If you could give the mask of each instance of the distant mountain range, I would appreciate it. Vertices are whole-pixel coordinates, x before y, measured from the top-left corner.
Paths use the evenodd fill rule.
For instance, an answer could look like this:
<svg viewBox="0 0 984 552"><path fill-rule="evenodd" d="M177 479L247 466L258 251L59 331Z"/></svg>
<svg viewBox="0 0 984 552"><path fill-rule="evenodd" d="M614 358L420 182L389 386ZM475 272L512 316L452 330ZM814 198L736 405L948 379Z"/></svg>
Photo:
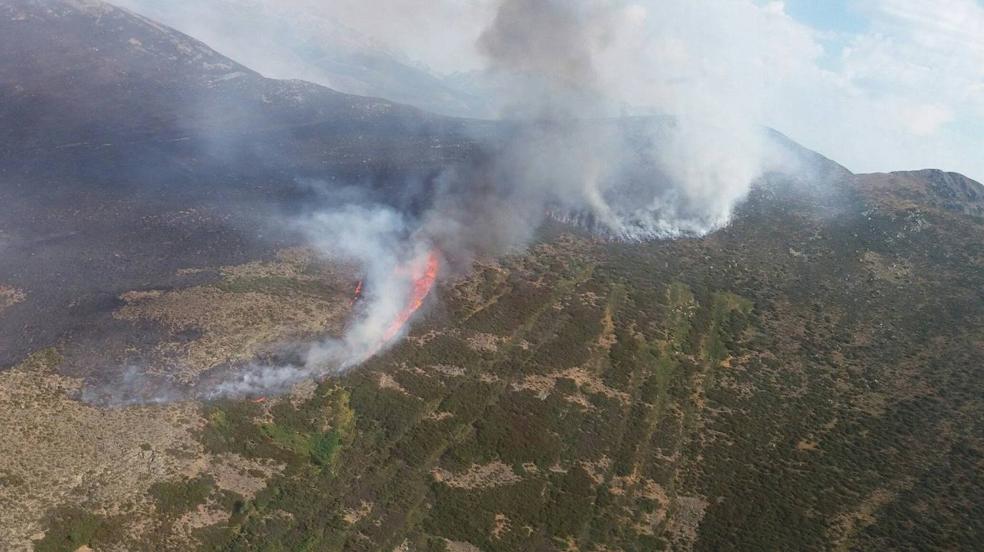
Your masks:
<svg viewBox="0 0 984 552"><path fill-rule="evenodd" d="M317 16L315 10L301 10L288 3L260 2L245 0L220 0L204 3L187 0L179 0L163 3L147 0L124 0L121 5L195 36L218 50L249 64L264 75L277 78L292 77L301 78L345 93L384 97L393 101L419 107L435 113L456 116L494 116L488 97L463 75L441 76L398 53L391 52L381 45L334 20Z"/></svg>

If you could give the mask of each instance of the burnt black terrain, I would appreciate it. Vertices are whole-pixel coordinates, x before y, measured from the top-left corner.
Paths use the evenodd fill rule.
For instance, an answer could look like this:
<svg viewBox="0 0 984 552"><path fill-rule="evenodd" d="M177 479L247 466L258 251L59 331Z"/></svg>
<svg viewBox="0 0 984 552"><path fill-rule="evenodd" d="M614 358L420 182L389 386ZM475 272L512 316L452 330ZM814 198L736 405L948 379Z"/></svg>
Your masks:
<svg viewBox="0 0 984 552"><path fill-rule="evenodd" d="M306 82L269 80L225 58L195 40L120 9L98 2L60 2L44 0L5 0L0 3L0 247L0 281L27 291L29 299L9 309L0 328L0 366L10 366L33 350L52 344L66 335L113 323L107 318L122 291L148 287L167 287L191 283L172 276L179 268L233 264L265 255L284 244L284 232L268 223L272 216L302 205L318 188L304 181L343 182L385 190L389 203L411 199L442 168L469 155L474 140L464 138L463 122L433 116L383 100L345 95ZM471 124L472 132L482 132L481 125Z"/></svg>

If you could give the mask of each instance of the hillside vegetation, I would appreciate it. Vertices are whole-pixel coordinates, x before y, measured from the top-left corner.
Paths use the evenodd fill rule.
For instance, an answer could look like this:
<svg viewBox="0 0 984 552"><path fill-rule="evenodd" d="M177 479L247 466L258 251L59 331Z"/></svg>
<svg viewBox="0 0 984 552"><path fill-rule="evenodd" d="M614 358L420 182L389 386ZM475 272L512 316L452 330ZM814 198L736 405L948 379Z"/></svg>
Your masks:
<svg viewBox="0 0 984 552"><path fill-rule="evenodd" d="M264 481L251 497L223 489L209 473L163 480L143 490L154 508L111 514L92 508L50 510L39 549L155 549L164 541L211 550L878 550L971 550L984 536L983 340L984 224L954 197L944 200L928 174L902 188L889 181L906 175L863 176L841 187L811 193L767 185L756 192L731 227L703 239L627 244L601 242L562 227L548 228L528 253L480 262L470 277L446 285L428 314L400 346L343 376L268 402L220 402L202 405L195 439L206 453L277 469L250 473ZM211 520L187 516L204 508L213 513Z"/></svg>

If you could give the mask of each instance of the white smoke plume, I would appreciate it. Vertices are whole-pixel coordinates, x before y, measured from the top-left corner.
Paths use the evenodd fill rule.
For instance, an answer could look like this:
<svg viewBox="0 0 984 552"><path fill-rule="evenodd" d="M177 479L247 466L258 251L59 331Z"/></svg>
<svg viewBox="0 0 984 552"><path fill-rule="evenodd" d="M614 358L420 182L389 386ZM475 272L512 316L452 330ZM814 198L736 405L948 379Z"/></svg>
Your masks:
<svg viewBox="0 0 984 552"><path fill-rule="evenodd" d="M506 83L501 101L503 117L535 122L532 127L515 137L505 157L513 177L521 179L529 188L536 188L554 215L565 219L588 220L598 230L618 238L636 240L705 234L728 223L735 205L742 200L770 161L764 132L750 120L727 109L716 94L694 95L688 88L679 96L664 90L651 102L664 117L615 120L622 112L631 84L660 67L650 62L634 65L627 55L624 33L631 35L647 16L641 5L603 0L502 0L494 21L477 42L495 80ZM604 68L618 67L616 74Z"/></svg>
<svg viewBox="0 0 984 552"><path fill-rule="evenodd" d="M358 267L361 274L361 293L343 335L305 344L286 345L283 351L291 361L260 362L220 368L192 386L181 385L161 376L153 376L136 366L127 366L112 383L86 386L80 397L87 402L114 406L165 403L191 399L207 400L284 393L302 381L319 380L341 373L369 359L395 343L408 329L405 318L413 313L407 308L414 295L414 285L428 269L439 270L434 265L440 254L418 225L410 224L408 217L391 207L373 203L350 188L335 194L349 202L332 209L326 209L286 222L303 235L310 246L326 260L341 265Z"/></svg>
<svg viewBox="0 0 984 552"><path fill-rule="evenodd" d="M206 398L282 391L301 380L324 377L357 365L391 342L390 329L410 302L413 284L403 267L422 263L436 247L457 267L466 267L474 256L496 253L528 243L545 216L575 222L614 239L637 240L703 235L727 224L736 205L744 199L755 181L774 162L764 132L745 114L731 111L719 92L695 93L705 86L677 88L659 84L654 63L634 65L626 50L649 15L637 5L615 0L500 0L487 27L473 39L485 65L485 77L496 84L501 134L482 161L448 169L442 176L426 210L413 214L351 198L294 223L318 252L330 259L356 265L365 273L365 299L342 337L312 344L298 352L299 361L280 365L253 365L223 376L198 392ZM654 109L649 116L631 116L625 105L641 92L651 91ZM637 85L648 79L658 82L650 87Z"/></svg>
<svg viewBox="0 0 984 552"><path fill-rule="evenodd" d="M406 326L394 324L407 309L412 294L414 281L425 269L423 265L434 252L433 245L409 224L406 217L392 208L380 205L353 203L338 208L319 212L294 222L317 252L331 261L358 266L363 273L363 291L354 316L342 337L327 339L306 345L300 352L300 361L294 364L274 365L253 364L225 375L221 381L208 383L199 393L206 398L283 392L298 382L337 374L362 362L389 346L406 331Z"/></svg>
<svg viewBox="0 0 984 552"><path fill-rule="evenodd" d="M184 0L163 4L146 0L125 0L122 4L190 32L247 65L275 71L273 76L309 78L344 91L383 96L393 85L441 96L404 70L384 75L375 88L349 88L347 79L319 78L309 65L290 73L298 58L323 41L329 51L391 53L413 67L432 68L434 79L485 102L472 113L536 123L514 136L497 171L520 181L509 185L510 194L521 184L523 200L537 199L555 217L589 222L598 230L627 240L702 234L725 225L755 179L776 162L759 126L770 110L765 93L770 67L783 67L783 57L759 58L767 49L756 43L749 56L736 52L736 42L749 42L747 24L732 32L727 21L757 20L768 33L781 35L799 50L807 49L776 15L749 2L725 0L491 0L415 2L400 0L318 2L310 0ZM643 126L638 120L631 132L597 122L627 115L664 116Z"/></svg>

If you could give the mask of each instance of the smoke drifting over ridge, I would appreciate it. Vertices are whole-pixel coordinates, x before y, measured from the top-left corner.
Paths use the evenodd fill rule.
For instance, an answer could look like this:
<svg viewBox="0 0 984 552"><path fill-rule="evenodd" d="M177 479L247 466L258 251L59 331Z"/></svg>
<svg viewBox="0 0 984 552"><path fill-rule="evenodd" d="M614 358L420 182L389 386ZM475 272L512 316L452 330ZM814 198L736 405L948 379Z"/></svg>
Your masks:
<svg viewBox="0 0 984 552"><path fill-rule="evenodd" d="M207 398L283 391L299 381L327 376L351 368L391 344L407 327L393 323L413 314L421 297L417 284L433 259L447 260L455 271L465 269L475 256L492 255L526 245L547 217L575 223L610 238L634 241L703 235L728 223L735 205L745 197L755 180L776 161L760 128L709 98L667 96L655 102L660 117L623 117L626 82L653 67L632 67L631 59L612 60L626 25L641 17L635 6L606 0L502 0L492 21L476 40L491 79L503 83L498 100L503 135L480 160L448 168L437 180L426 208L412 214L350 193L312 207L313 215L290 221L324 257L356 264L365 272L365 298L343 336L300 347L293 364L253 365L227 373L194 393Z"/></svg>
<svg viewBox="0 0 984 552"><path fill-rule="evenodd" d="M648 14L640 5L600 0L557 1L503 0L494 19L478 40L479 51L488 59L488 72L505 85L500 100L502 117L528 123L512 139L499 159L509 177L523 183L525 199L539 200L555 217L587 223L602 233L619 239L640 240L704 234L728 223L734 206L746 196L754 180L771 164L778 163L759 127L741 114L734 113L716 96L662 94L649 103L661 118L622 118L630 87L660 68L651 61L633 66L621 33L638 27Z"/></svg>
<svg viewBox="0 0 984 552"><path fill-rule="evenodd" d="M307 224L313 245L329 256L354 259L367 268L368 307L341 342L317 343L306 355L306 368L334 365L341 369L354 365L382 340L380 333L406 304L409 290L397 267L424 257L435 245L456 261L464 264L475 255L495 253L526 243L547 214L588 225L600 232L619 239L638 240L704 234L727 223L735 204L743 198L763 168L759 148L765 142L758 129L721 126L692 113L677 119L613 119L615 103L595 67L617 34L624 11L608 1L503 0L490 26L478 38L478 48L488 60L488 71L508 84L508 94L500 99L503 118L515 122L516 128L485 164L448 170L441 178L434 202L413 228L404 216L384 207L353 206L314 216ZM275 370L262 369L250 378L267 387ZM290 379L305 371L292 368L280 374Z"/></svg>
<svg viewBox="0 0 984 552"><path fill-rule="evenodd" d="M598 116L596 111L603 96L595 69L596 52L608 43L613 32L604 14L595 13L583 2L562 3L553 1L505 0L500 6L494 19L477 41L478 51L488 60L488 70L512 81L507 93L515 96L503 98L505 108L510 115L525 115L532 118L547 118L568 119Z"/></svg>

